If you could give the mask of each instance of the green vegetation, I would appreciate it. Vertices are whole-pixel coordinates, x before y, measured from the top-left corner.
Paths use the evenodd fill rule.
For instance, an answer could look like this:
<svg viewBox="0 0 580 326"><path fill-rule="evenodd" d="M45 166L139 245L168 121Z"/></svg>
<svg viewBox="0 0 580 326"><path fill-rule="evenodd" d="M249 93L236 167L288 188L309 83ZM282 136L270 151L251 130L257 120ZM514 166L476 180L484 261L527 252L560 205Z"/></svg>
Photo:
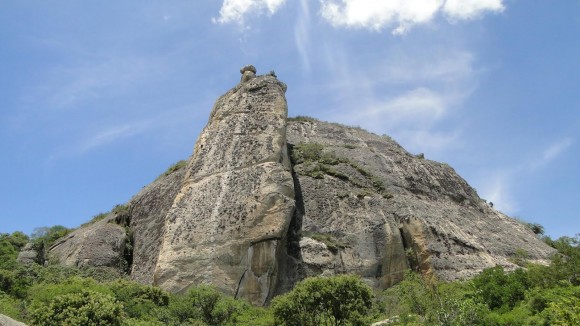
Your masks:
<svg viewBox="0 0 580 326"><path fill-rule="evenodd" d="M186 167L187 163L187 160L180 160L169 167L166 171L156 178L156 180L169 175L181 169Z"/></svg>
<svg viewBox="0 0 580 326"><path fill-rule="evenodd" d="M107 217L109 213L100 213L96 215L88 222L81 224L80 228L85 227L91 225L97 222L102 220Z"/></svg>
<svg viewBox="0 0 580 326"><path fill-rule="evenodd" d="M356 276L348 275L342 275L329 278L316 277L307 279L301 282L290 292L275 298L272 303L272 309L275 317L276 325L297 326L340 325L368 325L372 322L373 295L371 289Z"/></svg>
<svg viewBox="0 0 580 326"><path fill-rule="evenodd" d="M274 298L270 307L261 308L223 294L213 287L206 286L192 287L184 294L172 294L158 288L134 282L110 268L92 268L80 269L55 265L21 264L16 261L17 253L29 241L51 242L56 233L66 233L64 228L58 227L38 228L30 239L21 232L0 235L0 313L32 325L248 325L256 326L293 325L366 325L389 318L393 325L580 325L580 235L553 240L544 236L544 241L556 249L552 264L548 266L529 264L526 252L516 250L515 255L524 268L509 272L500 267L488 268L470 281L443 283L425 279L419 274L409 271L402 282L381 293L375 293L357 276L345 275L309 278L296 285L292 291ZM346 246L330 234L312 233L306 235L335 248Z"/></svg>
<svg viewBox="0 0 580 326"><path fill-rule="evenodd" d="M382 181L370 172L359 165L351 161L346 158L338 157L333 153L325 150L323 145L315 143L303 143L292 146L291 154L291 158L294 164L303 164L303 168L299 173L317 179L321 179L326 175L332 176L342 180L347 181L359 188L370 188L356 179L354 179L332 167L341 164L347 165L354 169L359 173L372 185L371 188L374 192L381 194L384 198L390 198L393 196L385 191L386 189Z"/></svg>
<svg viewBox="0 0 580 326"><path fill-rule="evenodd" d="M60 225L49 227L43 227L35 228L30 238L34 248L37 250L46 250L53 246L57 240L63 237L73 231L73 229L69 229L65 227Z"/></svg>

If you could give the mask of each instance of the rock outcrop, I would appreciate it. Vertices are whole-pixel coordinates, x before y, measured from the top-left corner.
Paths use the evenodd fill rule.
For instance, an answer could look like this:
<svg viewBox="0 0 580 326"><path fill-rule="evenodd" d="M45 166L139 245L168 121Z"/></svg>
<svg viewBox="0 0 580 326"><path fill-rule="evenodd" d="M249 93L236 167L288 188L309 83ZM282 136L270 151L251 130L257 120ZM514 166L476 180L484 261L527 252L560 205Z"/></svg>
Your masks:
<svg viewBox="0 0 580 326"><path fill-rule="evenodd" d="M174 292L180 292L195 284L206 283L216 285L228 294L246 298L257 304L265 304L276 286L278 267L277 257L283 248L284 240L294 209L294 189L287 152L286 137L287 104L284 95L286 86L271 75L253 78L243 78L241 83L218 99L210 115L210 120L197 141L192 159L188 163L184 181L164 221L164 233L154 276L154 284ZM243 70L245 77L254 73L250 70Z"/></svg>
<svg viewBox="0 0 580 326"><path fill-rule="evenodd" d="M0 326L25 326L27 325L23 323L15 320L7 316L0 314Z"/></svg>
<svg viewBox="0 0 580 326"><path fill-rule="evenodd" d="M295 268L287 271L289 280L320 274L353 273L360 275L377 288L386 288L399 281L408 267L441 280L452 280L472 277L486 267L501 265L507 268L516 268L511 261L518 251L526 252L529 260L543 263L554 251L540 241L527 227L491 207L448 165L411 155L389 137L375 135L360 129L308 119L299 119L288 124L287 130L288 142L292 150L293 168L300 193L297 204L295 231L293 250L288 253L296 263Z"/></svg>
<svg viewBox="0 0 580 326"><path fill-rule="evenodd" d="M295 283L309 276L355 273L376 289L384 289L401 280L406 270L418 270L426 276L442 280L452 280L472 277L484 268L499 265L514 269L513 258L525 252L528 260L545 264L554 251L537 238L527 227L491 207L450 166L410 154L389 137L376 135L363 130L308 118L287 119L286 86L272 74L257 77L253 65L241 69L241 82L218 99L187 163L175 167L145 188L125 205L123 211L112 214L103 220L78 230L61 239L50 249L49 257L62 264L78 266L119 266L130 272L132 278L146 284L154 284L174 292L182 292L196 284L213 284L226 293L249 300L255 304L266 304L272 296L290 290Z"/></svg>
<svg viewBox="0 0 580 326"><path fill-rule="evenodd" d="M47 257L48 263L57 263L66 266L81 267L113 267L121 271L127 269L127 262L124 256L126 252L127 236L127 232L124 227L115 222L116 214L110 214L105 218L85 227L77 229L64 237L58 240L49 248Z"/></svg>

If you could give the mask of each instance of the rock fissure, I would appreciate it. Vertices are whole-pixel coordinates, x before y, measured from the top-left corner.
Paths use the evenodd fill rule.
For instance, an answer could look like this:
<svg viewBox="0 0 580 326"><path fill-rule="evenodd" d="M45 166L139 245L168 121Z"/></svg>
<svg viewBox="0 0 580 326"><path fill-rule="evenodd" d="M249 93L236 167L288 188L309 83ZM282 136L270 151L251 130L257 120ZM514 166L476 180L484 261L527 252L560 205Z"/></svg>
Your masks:
<svg viewBox="0 0 580 326"><path fill-rule="evenodd" d="M238 299L239 297L239 295L240 287L245 276L248 271L246 268L240 277L239 282L238 280L238 285L235 292L234 298Z"/></svg>

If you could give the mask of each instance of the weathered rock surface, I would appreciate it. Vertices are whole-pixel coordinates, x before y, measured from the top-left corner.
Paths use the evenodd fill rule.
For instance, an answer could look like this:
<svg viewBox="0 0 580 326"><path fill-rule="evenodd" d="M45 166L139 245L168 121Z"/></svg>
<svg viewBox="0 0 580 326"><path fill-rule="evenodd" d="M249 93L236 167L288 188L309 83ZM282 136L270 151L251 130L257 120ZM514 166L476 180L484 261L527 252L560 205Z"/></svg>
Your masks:
<svg viewBox="0 0 580 326"><path fill-rule="evenodd" d="M286 129L287 107L284 95L286 86L271 76L261 76L244 81L218 99L211 113L209 121L196 143L193 156L188 165L184 182L165 219L163 238L154 277L154 284L174 292L180 292L195 284L206 283L215 285L227 293L248 299L255 304L265 304L276 286L278 267L277 257L288 229L294 208L294 193L286 142ZM253 72L245 69L242 73Z"/></svg>
<svg viewBox="0 0 580 326"><path fill-rule="evenodd" d="M15 320L7 316L0 314L0 326L25 326L27 325L23 323Z"/></svg>
<svg viewBox="0 0 580 326"><path fill-rule="evenodd" d="M290 122L287 128L287 137L295 159L294 169L301 194L298 201L296 233L301 233L294 251L295 269L289 271L288 280L316 274L357 273L377 288L385 288L400 280L405 269L409 267L443 280L452 280L471 277L485 268L497 265L516 267L510 260L518 250L524 250L532 261L545 262L553 251L535 236L528 228L489 206L450 166L411 155L390 138L372 134L363 130L319 121L312 120ZM311 241L318 238L335 245L336 249L313 254ZM304 159L304 152L312 154Z"/></svg>
<svg viewBox="0 0 580 326"><path fill-rule="evenodd" d="M185 167L183 167L159 177L156 181L144 188L134 197L129 202L130 211L129 215L133 249L132 254L131 277L135 280L145 284L152 284L155 267L156 266L163 235L165 217L169 210L182 185L185 174Z"/></svg>
<svg viewBox="0 0 580 326"><path fill-rule="evenodd" d="M35 249L32 243L27 243L18 254L17 261L24 264L35 263L42 264L44 260L43 253L40 252Z"/></svg>
<svg viewBox="0 0 580 326"><path fill-rule="evenodd" d="M81 267L114 267L123 270L127 267L124 256L126 244L126 231L124 227L115 223L115 214L110 214L106 218L88 226L76 230L54 243L48 251L47 259L49 263L57 263L66 266Z"/></svg>
<svg viewBox="0 0 580 326"><path fill-rule="evenodd" d="M304 118L287 121L286 86L272 75L256 76L254 67L242 67L242 82L217 100L208 123L196 142L193 155L183 167L170 170L130 200L122 214L112 214L100 222L79 229L58 241L49 251L48 258L65 265L129 267L132 278L146 284L154 284L174 292L181 292L195 284L212 284L229 294L247 299L256 304L266 304L273 295L288 291L299 281L309 276L355 273L376 289L384 289L401 280L406 270L413 269L440 280L452 280L472 277L484 268L499 265L515 269L512 259L525 251L529 261L546 263L553 251L536 237L527 227L491 207L450 166L410 154L389 137L376 135L360 129ZM28 251L21 259L32 259L33 253Z"/></svg>

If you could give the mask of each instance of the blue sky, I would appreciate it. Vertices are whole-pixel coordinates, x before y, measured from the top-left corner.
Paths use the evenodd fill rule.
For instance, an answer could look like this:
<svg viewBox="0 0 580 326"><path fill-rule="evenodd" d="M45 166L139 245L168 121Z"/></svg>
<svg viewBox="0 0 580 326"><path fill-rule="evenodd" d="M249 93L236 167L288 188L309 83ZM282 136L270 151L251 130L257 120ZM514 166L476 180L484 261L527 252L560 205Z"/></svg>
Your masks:
<svg viewBox="0 0 580 326"><path fill-rule="evenodd" d="M487 200L509 215L544 225L548 234L555 237L580 233L580 146L580 1L514 0L356 0L95 1L61 0L57 1L3 1L0 5L0 131L1 215L0 232L31 231L36 227L58 225L74 227L130 198L173 163L188 157L216 98L240 81L239 68L251 62L262 74L274 69L280 79L288 84L289 115L303 115L359 126L379 134L388 134L412 153L425 153L426 158L449 163Z"/></svg>

